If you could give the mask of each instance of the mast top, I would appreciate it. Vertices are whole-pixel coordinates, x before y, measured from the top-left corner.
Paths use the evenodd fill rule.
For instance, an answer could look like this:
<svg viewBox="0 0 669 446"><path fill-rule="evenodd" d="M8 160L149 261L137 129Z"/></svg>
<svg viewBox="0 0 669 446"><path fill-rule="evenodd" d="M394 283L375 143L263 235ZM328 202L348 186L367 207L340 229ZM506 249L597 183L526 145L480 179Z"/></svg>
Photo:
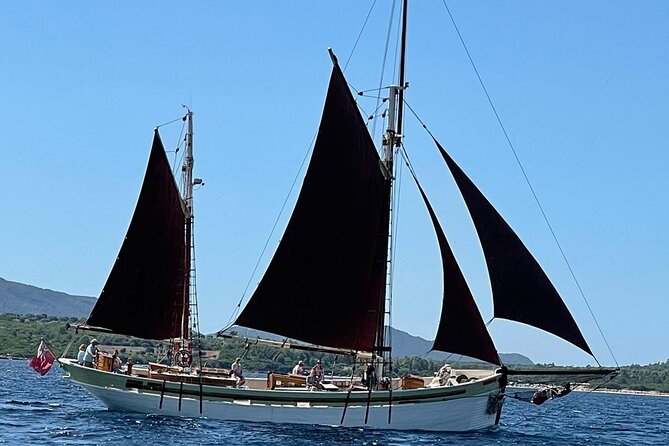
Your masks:
<svg viewBox="0 0 669 446"><path fill-rule="evenodd" d="M401 139L403 134L404 96L404 91L407 86L405 79L406 53L407 21L408 0L403 0L402 17L401 44L400 56L399 79L398 85L399 89L398 96L398 107L396 133L397 137L395 143L398 147L401 143Z"/></svg>

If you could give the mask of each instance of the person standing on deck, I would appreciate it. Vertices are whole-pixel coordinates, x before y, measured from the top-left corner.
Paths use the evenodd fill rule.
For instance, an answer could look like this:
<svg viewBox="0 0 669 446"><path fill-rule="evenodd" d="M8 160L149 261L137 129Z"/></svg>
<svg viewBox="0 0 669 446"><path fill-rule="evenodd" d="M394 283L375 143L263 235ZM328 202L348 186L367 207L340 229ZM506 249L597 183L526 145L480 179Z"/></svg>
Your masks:
<svg viewBox="0 0 669 446"><path fill-rule="evenodd" d="M92 339L90 343L86 349L83 360L83 365L86 367L94 367L93 363L97 355L98 351L97 347L98 343L97 339Z"/></svg>
<svg viewBox="0 0 669 446"><path fill-rule="evenodd" d="M83 365L84 363L84 357L86 353L86 346L85 344L81 344L79 347L79 350L77 358L77 362L79 365Z"/></svg>
<svg viewBox="0 0 669 446"><path fill-rule="evenodd" d="M374 388L376 385L376 371L372 363L367 363L363 372L362 384L366 387L370 388Z"/></svg>

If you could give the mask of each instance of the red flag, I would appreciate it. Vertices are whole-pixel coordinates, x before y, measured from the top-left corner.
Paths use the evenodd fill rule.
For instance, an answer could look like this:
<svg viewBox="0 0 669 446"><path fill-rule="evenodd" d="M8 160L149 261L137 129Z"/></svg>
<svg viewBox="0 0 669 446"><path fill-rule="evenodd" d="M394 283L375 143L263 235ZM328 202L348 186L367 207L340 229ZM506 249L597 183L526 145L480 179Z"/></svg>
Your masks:
<svg viewBox="0 0 669 446"><path fill-rule="evenodd" d="M29 365L38 373L43 376L51 369L53 363L56 358L50 350L45 344L44 340L41 340L38 350L37 355L28 361Z"/></svg>

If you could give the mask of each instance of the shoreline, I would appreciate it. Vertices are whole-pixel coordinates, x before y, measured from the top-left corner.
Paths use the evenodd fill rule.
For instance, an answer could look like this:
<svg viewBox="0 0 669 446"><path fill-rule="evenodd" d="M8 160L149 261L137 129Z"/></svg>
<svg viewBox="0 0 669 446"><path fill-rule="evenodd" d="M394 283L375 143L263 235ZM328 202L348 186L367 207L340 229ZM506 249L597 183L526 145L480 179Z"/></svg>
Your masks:
<svg viewBox="0 0 669 446"><path fill-rule="evenodd" d="M652 391L643 391L627 389L597 389L592 392L600 393L615 394L637 395L648 396L665 397L669 397L669 393L651 390ZM575 391L587 392L589 390L583 389L579 389Z"/></svg>

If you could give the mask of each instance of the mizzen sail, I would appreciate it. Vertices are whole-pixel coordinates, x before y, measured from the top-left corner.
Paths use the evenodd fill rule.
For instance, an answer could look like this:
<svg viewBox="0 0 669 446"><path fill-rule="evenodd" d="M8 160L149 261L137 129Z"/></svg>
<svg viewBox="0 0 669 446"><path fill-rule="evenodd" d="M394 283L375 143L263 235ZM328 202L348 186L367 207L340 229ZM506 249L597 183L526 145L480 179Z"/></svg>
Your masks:
<svg viewBox="0 0 669 446"><path fill-rule="evenodd" d="M85 325L107 329L115 333L149 339L164 339L180 337L187 332L188 317L182 317L187 306L184 296L188 289L185 230L185 216L183 202L169 165L159 134L156 130L144 180L132 219L120 251L100 296Z"/></svg>
<svg viewBox="0 0 669 446"><path fill-rule="evenodd" d="M383 322L388 233L390 183L381 172L380 159L339 66L334 64L323 113L311 160L295 208L276 252L256 290L234 324L252 328L323 346L365 351L372 351L375 346L378 325Z"/></svg>
<svg viewBox="0 0 669 446"><path fill-rule="evenodd" d="M481 243L490 277L494 304L494 316L527 324L551 333L573 344L592 355L591 351L568 309L552 283L538 263L516 234L497 211L436 140L436 145L449 168L464 199L473 221Z"/></svg>

